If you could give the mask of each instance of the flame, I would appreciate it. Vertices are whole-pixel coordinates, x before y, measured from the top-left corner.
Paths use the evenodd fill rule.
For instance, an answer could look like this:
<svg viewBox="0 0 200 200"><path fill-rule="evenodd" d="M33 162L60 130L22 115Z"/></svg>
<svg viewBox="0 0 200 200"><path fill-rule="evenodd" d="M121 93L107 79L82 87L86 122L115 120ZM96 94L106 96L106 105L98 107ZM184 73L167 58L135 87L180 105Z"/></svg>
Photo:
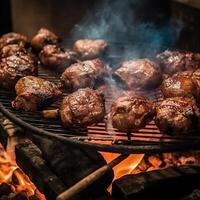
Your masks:
<svg viewBox="0 0 200 200"><path fill-rule="evenodd" d="M12 187L13 192L15 192L16 191L25 193L28 197L30 197L39 193L39 195L38 195L40 200L45 200L45 197L41 194L38 191L36 187L30 180L27 175L25 175L23 171L18 167L15 161L14 159L13 161L14 156L13 155L13 147L11 147L13 145L10 145L10 149L11 156L6 152L1 144L0 145L0 184L5 183L10 184Z"/></svg>
<svg viewBox="0 0 200 200"><path fill-rule="evenodd" d="M127 174L131 174L135 168L136 168L143 158L144 154L133 154L131 155L130 155L124 160L113 168L114 172L114 180L119 178ZM121 154L114 153L100 152L108 164L110 162L120 155Z"/></svg>

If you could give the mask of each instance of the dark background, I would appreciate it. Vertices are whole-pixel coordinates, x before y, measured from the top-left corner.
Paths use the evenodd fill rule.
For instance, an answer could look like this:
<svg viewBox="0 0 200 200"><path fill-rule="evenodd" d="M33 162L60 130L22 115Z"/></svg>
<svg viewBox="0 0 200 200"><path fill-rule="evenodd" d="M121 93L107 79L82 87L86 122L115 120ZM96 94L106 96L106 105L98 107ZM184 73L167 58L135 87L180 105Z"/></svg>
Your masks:
<svg viewBox="0 0 200 200"><path fill-rule="evenodd" d="M94 0L47 0L0 0L0 34L12 31L18 32L26 35L30 38L34 35L39 28L44 27L48 28L63 38L67 38L73 26L81 20L86 14L92 10L94 6L98 1ZM134 11L134 14L139 22L152 22L156 24L161 24L174 17L183 21L184 23L184 27L180 34L180 38L177 42L177 47L180 48L196 51L200 51L200 42L199 38L200 32L200 10L191 6L173 2L169 0L138 0L137 7Z"/></svg>

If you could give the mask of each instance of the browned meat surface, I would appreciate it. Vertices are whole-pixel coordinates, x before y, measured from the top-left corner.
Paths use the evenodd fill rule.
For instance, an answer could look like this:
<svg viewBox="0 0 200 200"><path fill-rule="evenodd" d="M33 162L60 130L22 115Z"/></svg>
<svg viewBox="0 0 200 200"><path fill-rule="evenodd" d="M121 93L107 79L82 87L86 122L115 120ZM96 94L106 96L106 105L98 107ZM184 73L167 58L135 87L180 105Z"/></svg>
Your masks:
<svg viewBox="0 0 200 200"><path fill-rule="evenodd" d="M191 78L191 75L188 73L184 73L183 76L180 72L179 74L176 74L171 77L168 78L163 81L161 85L161 89L162 93L165 98L182 96L183 97L191 97L196 95L196 87Z"/></svg>
<svg viewBox="0 0 200 200"><path fill-rule="evenodd" d="M23 54L16 54L18 55L13 55L2 59L0 63L0 86L5 89L14 89L16 82L22 77L29 75L37 75L37 66L35 62L31 56Z"/></svg>
<svg viewBox="0 0 200 200"><path fill-rule="evenodd" d="M101 39L94 39L96 40L88 39L81 39L77 41L76 41L73 47L73 50L77 52L78 54L84 58L91 59L96 57L105 50L108 45L108 44L105 40Z"/></svg>
<svg viewBox="0 0 200 200"><path fill-rule="evenodd" d="M199 128L200 116L200 110L193 98L175 97L173 98L169 98L159 103L156 107L156 111L155 122L161 132L172 135L181 134L187 134L194 130L198 129Z"/></svg>
<svg viewBox="0 0 200 200"><path fill-rule="evenodd" d="M108 71L107 66L104 62L99 59L92 59L94 60L89 60L73 64L64 71L60 79L62 83L67 90L72 90L72 91L80 88L89 87L94 87L96 82L103 79L104 77L108 75Z"/></svg>
<svg viewBox="0 0 200 200"><path fill-rule="evenodd" d="M32 39L31 42L31 46L35 49L33 50L40 51L45 45L50 44L57 44L58 40L58 37L52 32L47 29L43 28L42 27Z"/></svg>
<svg viewBox="0 0 200 200"><path fill-rule="evenodd" d="M95 123L97 123L103 120L105 113L105 109L104 100L102 96L96 91L92 89L86 88L82 89L80 89L64 98L60 108L60 113L61 119L64 125L69 126L84 126L91 125Z"/></svg>
<svg viewBox="0 0 200 200"><path fill-rule="evenodd" d="M133 95L128 95L126 96L120 97L112 103L111 109L109 117L112 123L113 127L119 129L119 130L128 132L129 131L136 131L145 126L146 123L153 118L154 108L153 103L141 96Z"/></svg>
<svg viewBox="0 0 200 200"><path fill-rule="evenodd" d="M22 109L26 111L35 111L43 107L48 105L53 102L57 100L62 94L59 88L53 83L44 79L32 76L27 76L20 79L19 80L16 85L15 88L17 96L15 100L12 103L12 107L16 109Z"/></svg>
<svg viewBox="0 0 200 200"><path fill-rule="evenodd" d="M171 51L167 50L162 53L157 55L157 58L161 65L163 69L163 72L167 74L173 74L182 71L186 70L197 69L200 65L200 54L196 53L173 51Z"/></svg>
<svg viewBox="0 0 200 200"><path fill-rule="evenodd" d="M24 46L26 46L28 43L27 38L23 35L17 33L11 32L10 33L4 34L0 39L0 50L5 46L9 44L18 44Z"/></svg>
<svg viewBox="0 0 200 200"><path fill-rule="evenodd" d="M117 81L119 81L129 89L133 90L136 89L147 89L155 87L160 83L162 78L158 65L152 61L148 59L137 59L139 60L134 60L126 61L120 64L117 70L114 71L113 76Z"/></svg>
<svg viewBox="0 0 200 200"><path fill-rule="evenodd" d="M46 66L53 67L67 67L71 64L74 63L77 57L77 55L75 52L68 49L69 50L65 50L60 48L55 45L46 45L42 50L39 55L41 63Z"/></svg>
<svg viewBox="0 0 200 200"><path fill-rule="evenodd" d="M25 49L23 45L14 44L10 44L5 46L1 49L0 54L0 58L6 57L16 54L20 53L25 54L27 54L27 50Z"/></svg>
<svg viewBox="0 0 200 200"><path fill-rule="evenodd" d="M196 97L199 102L200 100L200 69L197 69L197 71L196 69L192 75L192 79L194 84L195 84L196 88Z"/></svg>

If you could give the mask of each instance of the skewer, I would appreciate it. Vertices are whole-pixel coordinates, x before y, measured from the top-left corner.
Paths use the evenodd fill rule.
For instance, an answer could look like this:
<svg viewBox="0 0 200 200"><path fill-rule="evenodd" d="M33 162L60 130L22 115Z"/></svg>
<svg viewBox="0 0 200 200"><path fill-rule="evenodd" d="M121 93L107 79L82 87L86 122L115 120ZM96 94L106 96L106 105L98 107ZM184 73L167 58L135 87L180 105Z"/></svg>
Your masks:
<svg viewBox="0 0 200 200"><path fill-rule="evenodd" d="M42 116L46 119L53 119L58 118L59 114L59 109L52 109L50 110L43 110L42 112Z"/></svg>
<svg viewBox="0 0 200 200"><path fill-rule="evenodd" d="M107 172L115 166L119 164L121 162L129 156L125 154L122 154L113 160L109 163L103 166L87 176L83 179L59 195L58 196L56 199L57 200L70 200L77 195L82 191L85 189L101 177Z"/></svg>

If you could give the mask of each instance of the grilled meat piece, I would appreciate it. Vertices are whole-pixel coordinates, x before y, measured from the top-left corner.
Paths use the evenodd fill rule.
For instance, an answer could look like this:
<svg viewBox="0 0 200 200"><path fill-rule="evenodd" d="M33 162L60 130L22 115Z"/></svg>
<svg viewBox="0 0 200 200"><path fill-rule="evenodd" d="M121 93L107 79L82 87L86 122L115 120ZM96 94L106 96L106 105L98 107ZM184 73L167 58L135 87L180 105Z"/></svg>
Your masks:
<svg viewBox="0 0 200 200"><path fill-rule="evenodd" d="M194 71L192 75L192 80L196 87L196 98L199 102L200 100L200 69L198 69Z"/></svg>
<svg viewBox="0 0 200 200"><path fill-rule="evenodd" d="M60 97L61 97L62 93L58 87L53 83L44 79L32 76L27 76L20 79L19 80L16 85L15 88L17 96L15 100L12 103L12 107L18 110L18 109L22 109L26 111L35 111L43 107L44 106L46 106L55 101Z"/></svg>
<svg viewBox="0 0 200 200"><path fill-rule="evenodd" d="M152 102L141 96L135 95L129 95L121 97L120 97L112 103L111 109L109 117L112 123L113 127L119 129L119 130L128 132L131 131L136 131L145 126L146 123L153 118L154 110L154 106Z"/></svg>
<svg viewBox="0 0 200 200"><path fill-rule="evenodd" d="M0 39L0 50L5 46L11 44L17 44L25 47L26 45L27 47L28 42L27 38L25 36L18 33L10 32L11 33L4 34Z"/></svg>
<svg viewBox="0 0 200 200"><path fill-rule="evenodd" d="M73 91L77 89L87 87L91 87L93 88L98 81L102 81L104 77L108 75L108 71L107 66L104 62L99 59L92 59L94 60L89 60L73 64L64 71L60 79L62 83L67 90L69 90Z"/></svg>
<svg viewBox="0 0 200 200"><path fill-rule="evenodd" d="M190 70L197 69L200 65L200 54L188 52L171 51L167 50L162 53L157 55L157 58L161 65L163 69L163 72L167 74L173 74L182 71L186 70Z"/></svg>
<svg viewBox="0 0 200 200"><path fill-rule="evenodd" d="M35 62L31 56L30 55L20 54L16 54L2 59L0 63L0 86L5 89L14 89L16 82L22 77L30 75L37 75L37 66Z"/></svg>
<svg viewBox="0 0 200 200"><path fill-rule="evenodd" d="M200 116L200 110L195 101L193 98L175 97L173 98L169 98L165 100L164 100L157 105L155 110L156 110L155 122L161 132L172 135L181 134L187 134L190 132L199 128Z"/></svg>
<svg viewBox="0 0 200 200"><path fill-rule="evenodd" d="M105 114L105 110L104 99L98 92L92 89L86 88L82 89L80 89L73 93L72 93L64 98L60 108L60 113L61 119L64 125L69 126L78 126L76 127L82 126L93 125L91 124L97 123L103 120Z"/></svg>
<svg viewBox="0 0 200 200"><path fill-rule="evenodd" d="M31 42L31 46L35 49L33 50L40 51L45 45L50 44L57 44L58 40L58 37L52 32L47 29L43 28L42 27L32 39Z"/></svg>
<svg viewBox="0 0 200 200"><path fill-rule="evenodd" d="M108 44L105 40L101 39L94 39L96 40L88 39L81 39L76 41L73 47L73 50L77 52L80 56L84 58L91 59L96 57L105 50L108 45Z"/></svg>
<svg viewBox="0 0 200 200"><path fill-rule="evenodd" d="M69 50L65 50L60 48L55 45L46 45L42 50L39 55L41 63L46 66L55 67L66 67L73 63L76 60L77 56L76 52L74 52L68 49Z"/></svg>
<svg viewBox="0 0 200 200"><path fill-rule="evenodd" d="M0 54L0 56L1 58L10 56L16 54L20 53L25 54L27 54L28 53L26 49L25 49L23 45L14 44L10 44L5 46L1 49Z"/></svg>
<svg viewBox="0 0 200 200"><path fill-rule="evenodd" d="M183 97L191 97L196 95L196 87L191 78L192 75L188 72L189 73L185 73L182 75L181 73L173 75L173 76L168 78L163 81L161 85L161 89L162 93L165 98L182 96Z"/></svg>
<svg viewBox="0 0 200 200"><path fill-rule="evenodd" d="M119 81L129 89L149 89L155 87L160 83L162 78L158 65L154 62L148 59L137 59L139 60L135 60L125 61L120 64L117 70L114 71L113 76L117 81Z"/></svg>

